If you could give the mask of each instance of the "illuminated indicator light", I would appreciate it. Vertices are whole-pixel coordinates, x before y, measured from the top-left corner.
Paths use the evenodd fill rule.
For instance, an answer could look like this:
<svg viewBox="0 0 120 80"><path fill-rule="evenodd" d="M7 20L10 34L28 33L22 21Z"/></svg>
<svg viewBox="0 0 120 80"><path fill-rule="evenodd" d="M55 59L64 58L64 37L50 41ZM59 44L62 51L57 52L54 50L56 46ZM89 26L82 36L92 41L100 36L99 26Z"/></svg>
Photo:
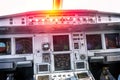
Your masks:
<svg viewBox="0 0 120 80"><path fill-rule="evenodd" d="M51 23L53 20L51 17L50 19Z"/></svg>
<svg viewBox="0 0 120 80"><path fill-rule="evenodd" d="M28 20L31 22L34 20L30 19Z"/></svg>
<svg viewBox="0 0 120 80"><path fill-rule="evenodd" d="M40 20L36 19L34 20L37 22Z"/></svg>
<svg viewBox="0 0 120 80"><path fill-rule="evenodd" d="M70 20L70 17L67 17L67 20Z"/></svg>
<svg viewBox="0 0 120 80"><path fill-rule="evenodd" d="M69 21L73 21L73 18L71 17L70 16Z"/></svg>
<svg viewBox="0 0 120 80"><path fill-rule="evenodd" d="M76 18L73 18L73 21L76 21Z"/></svg>
<svg viewBox="0 0 120 80"><path fill-rule="evenodd" d="M42 19L42 22L46 21L44 20L46 19Z"/></svg>
<svg viewBox="0 0 120 80"><path fill-rule="evenodd" d="M55 21L57 22L58 20L56 17Z"/></svg>

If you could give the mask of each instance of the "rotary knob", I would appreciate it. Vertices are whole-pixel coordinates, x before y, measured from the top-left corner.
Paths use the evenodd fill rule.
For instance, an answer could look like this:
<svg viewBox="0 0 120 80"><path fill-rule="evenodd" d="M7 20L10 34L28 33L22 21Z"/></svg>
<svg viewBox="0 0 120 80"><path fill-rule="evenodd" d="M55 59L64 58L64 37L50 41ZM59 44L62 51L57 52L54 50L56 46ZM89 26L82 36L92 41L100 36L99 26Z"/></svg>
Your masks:
<svg viewBox="0 0 120 80"><path fill-rule="evenodd" d="M85 54L81 54L80 57L81 60L85 60L86 58Z"/></svg>

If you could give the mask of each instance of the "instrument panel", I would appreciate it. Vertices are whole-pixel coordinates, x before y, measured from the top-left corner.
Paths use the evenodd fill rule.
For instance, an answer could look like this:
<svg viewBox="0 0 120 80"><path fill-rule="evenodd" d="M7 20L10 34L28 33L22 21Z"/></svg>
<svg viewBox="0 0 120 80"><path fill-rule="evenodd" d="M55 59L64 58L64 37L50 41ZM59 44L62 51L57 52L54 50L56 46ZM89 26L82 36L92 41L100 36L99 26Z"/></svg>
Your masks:
<svg viewBox="0 0 120 80"><path fill-rule="evenodd" d="M75 33L61 33L57 34L53 33L49 34L40 34L30 35L26 37L21 35L17 36L12 35L12 37L6 38L8 37L4 38L1 37L0 42L0 51L1 55L13 55L13 53L15 54L14 55L23 57L24 56L31 54L33 54L29 56L29 58L32 57L31 59L33 60L34 66L34 75L38 75L45 74L42 76L48 76L48 78L51 78L52 74L59 73L63 76L68 72L74 76L66 77L68 78L73 79L73 78L76 79L82 76L82 77L87 75L86 74L78 74L80 73L74 74L79 71L81 73L81 72L89 70L88 67L89 67L88 62L88 56L90 56L92 55L87 52L95 52L95 55L101 53L106 52L116 51L118 49L119 52L120 44L120 34L119 32L113 33L115 32L102 33L104 32L94 33L77 32ZM109 61L113 61L112 57L116 58L115 54L114 56L107 57L108 62ZM39 77L38 80L44 80L45 77ZM13 52L13 47L16 50ZM53 76L54 80L55 79L57 78ZM97 50L99 53L96 53ZM114 61L116 61L115 58ZM77 77L75 77L76 74ZM87 77L84 78L87 79ZM65 78L64 76L63 78ZM11 46L12 45L14 46ZM8 53L9 52L11 53ZM59 75L58 76L59 78Z"/></svg>
<svg viewBox="0 0 120 80"><path fill-rule="evenodd" d="M120 15L115 13L110 13L95 11L70 10L58 10L53 11L37 11L29 12L7 16L1 16L0 19L0 57L2 66L1 65L0 69L9 69L14 68L14 64L16 69L18 66L19 68L24 67L29 67L33 68L33 72L31 72L31 75L34 75L35 80L95 80L90 71L91 61L95 62L102 61L105 63L107 62L107 63L116 61L120 61L120 34L119 29ZM5 63L4 63L1 61L5 61ZM7 65L9 66L5 67L3 67ZM10 62L11 63L6 63L6 62ZM109 30L111 31L106 31Z"/></svg>

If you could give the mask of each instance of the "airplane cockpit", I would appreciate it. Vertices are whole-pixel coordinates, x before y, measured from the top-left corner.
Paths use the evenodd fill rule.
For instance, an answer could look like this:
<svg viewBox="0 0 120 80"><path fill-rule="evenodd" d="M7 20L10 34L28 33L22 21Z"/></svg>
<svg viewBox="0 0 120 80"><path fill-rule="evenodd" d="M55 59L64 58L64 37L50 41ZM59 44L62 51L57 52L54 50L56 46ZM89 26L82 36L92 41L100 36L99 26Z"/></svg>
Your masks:
<svg viewBox="0 0 120 80"><path fill-rule="evenodd" d="M119 25L120 19L120 14L95 11L83 10L56 10L54 11L36 11L28 12L0 17L0 80L117 80L118 77L120 73L120 68L119 70L120 64L120 23Z"/></svg>

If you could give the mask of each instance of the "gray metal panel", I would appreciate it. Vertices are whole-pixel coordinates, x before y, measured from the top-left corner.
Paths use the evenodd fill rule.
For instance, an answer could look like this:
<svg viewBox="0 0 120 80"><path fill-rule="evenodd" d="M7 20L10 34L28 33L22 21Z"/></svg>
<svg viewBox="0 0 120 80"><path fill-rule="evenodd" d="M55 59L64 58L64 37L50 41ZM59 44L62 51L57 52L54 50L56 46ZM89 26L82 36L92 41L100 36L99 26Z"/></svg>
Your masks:
<svg viewBox="0 0 120 80"><path fill-rule="evenodd" d="M21 61L25 61L27 59L24 57L20 58L8 58L0 59L0 62L16 62Z"/></svg>
<svg viewBox="0 0 120 80"><path fill-rule="evenodd" d="M0 69L13 69L14 67L14 66L13 62L3 62L1 63L0 64Z"/></svg>

